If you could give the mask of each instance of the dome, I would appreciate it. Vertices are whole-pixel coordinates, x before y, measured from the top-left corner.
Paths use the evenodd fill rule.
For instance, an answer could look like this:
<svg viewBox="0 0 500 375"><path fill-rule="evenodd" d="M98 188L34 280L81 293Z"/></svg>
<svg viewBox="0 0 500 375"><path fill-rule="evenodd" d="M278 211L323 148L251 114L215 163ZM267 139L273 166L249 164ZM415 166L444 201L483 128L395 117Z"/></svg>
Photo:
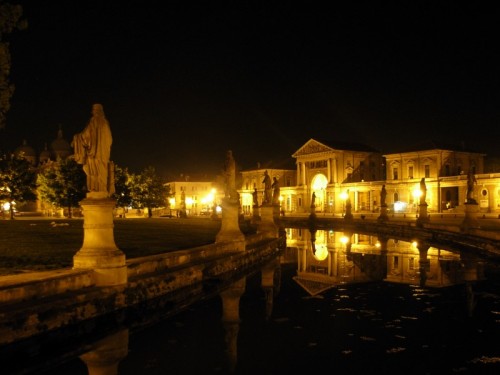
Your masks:
<svg viewBox="0 0 500 375"><path fill-rule="evenodd" d="M39 157L39 161L40 163L44 163L50 160L50 156L51 156L50 152L47 147L47 144L45 144L45 149L40 153Z"/></svg>
<svg viewBox="0 0 500 375"><path fill-rule="evenodd" d="M63 138L61 126L58 131L58 133L57 137L51 144L51 149L55 159L59 157L63 159L67 158L70 154L71 156L72 151L71 147L68 141L67 141Z"/></svg>
<svg viewBox="0 0 500 375"><path fill-rule="evenodd" d="M24 157L27 160L31 162L29 163L35 164L36 160L36 153L33 147L29 146L26 140L23 140L23 144L15 149L14 154L19 157L20 156Z"/></svg>

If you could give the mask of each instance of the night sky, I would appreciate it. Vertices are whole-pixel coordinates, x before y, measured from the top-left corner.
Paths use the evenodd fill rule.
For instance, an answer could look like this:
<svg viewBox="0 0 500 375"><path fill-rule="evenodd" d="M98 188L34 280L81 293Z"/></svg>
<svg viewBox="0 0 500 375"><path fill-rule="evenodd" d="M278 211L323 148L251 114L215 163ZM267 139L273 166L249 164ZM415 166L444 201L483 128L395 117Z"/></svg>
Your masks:
<svg viewBox="0 0 500 375"><path fill-rule="evenodd" d="M102 103L113 133L112 160L136 173L151 165L164 175L218 173L223 167L226 150L232 150L239 168L248 169L261 162L286 160L309 139L360 142L386 153L399 151L429 139L466 146L491 156L500 156L500 72L499 11L480 2L428 1L395 2L379 1L362 2L156 1L9 1L23 5L29 28L10 36L12 59L11 80L16 86L6 129L1 131L2 147L15 148L25 140L39 152L56 137L60 125L68 141L87 124L93 103Z"/></svg>

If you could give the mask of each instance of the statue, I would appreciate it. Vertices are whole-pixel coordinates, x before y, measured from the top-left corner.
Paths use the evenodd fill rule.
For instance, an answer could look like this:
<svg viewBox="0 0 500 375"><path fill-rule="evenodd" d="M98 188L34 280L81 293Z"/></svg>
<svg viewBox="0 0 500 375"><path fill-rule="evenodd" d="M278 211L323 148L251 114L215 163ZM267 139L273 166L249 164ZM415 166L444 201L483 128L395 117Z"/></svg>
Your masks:
<svg viewBox="0 0 500 375"><path fill-rule="evenodd" d="M467 177L467 188L466 199L466 203L471 203L475 204L477 202L476 201L473 197L474 188L474 184L477 184L477 181L473 172L472 168L470 168Z"/></svg>
<svg viewBox="0 0 500 375"><path fill-rule="evenodd" d="M112 168L112 164L109 160L111 151L112 137L109 123L104 114L103 108L101 104L94 104L92 107L92 116L88 124L81 133L74 135L71 145L74 149L74 157L76 162L83 165L83 169L87 177L87 188L88 192L106 192L108 195L114 193L114 181L109 178L113 176L109 172Z"/></svg>
<svg viewBox="0 0 500 375"><path fill-rule="evenodd" d="M258 206L258 195L257 188L254 188L254 192L252 194L253 202L253 206Z"/></svg>
<svg viewBox="0 0 500 375"><path fill-rule="evenodd" d="M315 205L316 195L314 191L312 194L311 202L311 206L309 207L314 208L315 208Z"/></svg>
<svg viewBox="0 0 500 375"><path fill-rule="evenodd" d="M225 167L224 171L225 177L225 193L226 197L228 197L233 200L237 198L236 184L235 182L236 174L235 161L232 154L232 150L228 150L226 154Z"/></svg>
<svg viewBox="0 0 500 375"><path fill-rule="evenodd" d="M271 179L269 175L267 169L264 174L264 178L262 182L264 185L264 196L263 203L268 204L272 203L272 186Z"/></svg>
<svg viewBox="0 0 500 375"><path fill-rule="evenodd" d="M280 191L280 187L279 180L275 177L273 177L272 190L273 188L273 196L272 198L273 204L279 204Z"/></svg>
<svg viewBox="0 0 500 375"><path fill-rule="evenodd" d="M421 193L420 198L420 205L426 204L426 194L427 190L425 182L425 178L421 178L420 185L420 189Z"/></svg>
<svg viewBox="0 0 500 375"><path fill-rule="evenodd" d="M381 191L380 196L381 206L384 207L386 206L386 200L387 192L385 186L386 185L383 185Z"/></svg>

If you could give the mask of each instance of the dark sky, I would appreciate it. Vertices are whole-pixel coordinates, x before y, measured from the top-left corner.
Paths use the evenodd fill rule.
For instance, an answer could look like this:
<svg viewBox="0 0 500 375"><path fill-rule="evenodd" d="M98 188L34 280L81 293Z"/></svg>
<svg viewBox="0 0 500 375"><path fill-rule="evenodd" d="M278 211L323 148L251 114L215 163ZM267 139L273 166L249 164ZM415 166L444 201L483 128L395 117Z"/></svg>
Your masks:
<svg viewBox="0 0 500 375"><path fill-rule="evenodd" d="M11 37L12 81L16 86L6 130L1 131L5 147L17 147L25 139L38 150L54 139L60 124L67 140L83 129L89 119L92 102L102 103L113 132L112 158L118 164L138 172L150 164L163 174L216 173L222 169L226 150L231 149L240 168L251 168L258 162L288 158L310 138L362 142L387 154L429 139L462 144L490 155L500 155L500 72L499 12L481 2L429 1L388 2L384 1L355 2L221 1L10 1L23 5L29 28Z"/></svg>

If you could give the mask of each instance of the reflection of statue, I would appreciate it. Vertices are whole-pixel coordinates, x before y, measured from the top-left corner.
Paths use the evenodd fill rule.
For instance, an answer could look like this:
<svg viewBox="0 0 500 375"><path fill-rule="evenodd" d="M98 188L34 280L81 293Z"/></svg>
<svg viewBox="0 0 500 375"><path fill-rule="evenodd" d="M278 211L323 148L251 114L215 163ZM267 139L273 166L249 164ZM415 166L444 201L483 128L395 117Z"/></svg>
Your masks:
<svg viewBox="0 0 500 375"><path fill-rule="evenodd" d="M94 104L92 107L92 116L88 124L82 132L74 136L71 144L74 149L74 157L76 162L83 165L83 169L87 176L87 188L89 192L105 192L109 194L114 193L114 182L109 177L110 164L109 161L112 141L112 137L109 123L106 118L101 104Z"/></svg>
<svg viewBox="0 0 500 375"><path fill-rule="evenodd" d="M472 168L470 168L468 173L467 180L467 186L466 203L476 203L476 201L473 197L474 188L474 184L477 184L477 181L473 172Z"/></svg>
<svg viewBox="0 0 500 375"><path fill-rule="evenodd" d="M225 195L230 198L235 199L237 194L236 189L235 179L236 175L235 168L235 161L232 154L232 150L228 150L226 156L224 174L225 172Z"/></svg>
<svg viewBox="0 0 500 375"><path fill-rule="evenodd" d="M273 204L279 204L280 191L280 187L279 180L275 177L273 177L272 190L273 188L273 194L272 201L273 199Z"/></svg>
<svg viewBox="0 0 500 375"><path fill-rule="evenodd" d="M257 188L254 188L254 192L252 193L253 203L254 206L258 206L258 195Z"/></svg>
<svg viewBox="0 0 500 375"><path fill-rule="evenodd" d="M262 182L264 185L264 196L263 203L271 204L272 200L272 186L271 179L269 175L267 169L264 174L264 178Z"/></svg>
<svg viewBox="0 0 500 375"><path fill-rule="evenodd" d="M315 206L315 202L316 196L315 192L312 193L311 202L311 206L309 207L314 208Z"/></svg>
<svg viewBox="0 0 500 375"><path fill-rule="evenodd" d="M420 204L426 204L426 194L427 190L425 182L425 178L421 178L420 185L421 196L420 197Z"/></svg>
<svg viewBox="0 0 500 375"><path fill-rule="evenodd" d="M380 196L381 206L386 206L386 200L387 192L385 186L386 185L383 185L381 191Z"/></svg>

